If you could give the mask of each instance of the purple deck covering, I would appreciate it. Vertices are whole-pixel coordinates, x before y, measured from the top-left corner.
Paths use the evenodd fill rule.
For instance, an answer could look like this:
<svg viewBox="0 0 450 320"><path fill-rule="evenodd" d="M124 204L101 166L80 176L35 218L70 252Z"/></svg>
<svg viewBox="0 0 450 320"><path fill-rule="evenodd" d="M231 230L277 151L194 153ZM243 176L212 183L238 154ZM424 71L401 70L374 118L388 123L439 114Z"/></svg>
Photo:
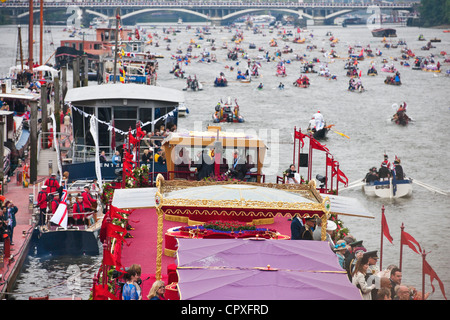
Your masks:
<svg viewBox="0 0 450 320"><path fill-rule="evenodd" d="M361 296L359 290L351 284L339 264L336 255L331 251L327 242L317 241L282 241L272 240L258 241L239 239L178 239L179 243L178 252L178 271L179 279L178 286L181 299L186 300L193 299L216 300L315 300L334 300L341 299L360 300ZM266 271L267 264L272 269L279 269L274 271Z"/></svg>

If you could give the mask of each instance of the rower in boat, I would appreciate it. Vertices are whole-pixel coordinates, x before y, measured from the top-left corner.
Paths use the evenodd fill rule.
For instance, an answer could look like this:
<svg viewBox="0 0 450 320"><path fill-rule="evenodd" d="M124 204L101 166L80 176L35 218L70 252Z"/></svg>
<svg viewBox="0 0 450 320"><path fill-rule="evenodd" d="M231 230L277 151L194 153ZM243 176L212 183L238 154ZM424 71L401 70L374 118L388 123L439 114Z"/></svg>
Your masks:
<svg viewBox="0 0 450 320"><path fill-rule="evenodd" d="M221 72L219 77L215 79L214 84L215 87L223 87L227 86L227 78L226 80L225 76L223 72Z"/></svg>
<svg viewBox="0 0 450 320"><path fill-rule="evenodd" d="M310 83L310 82L309 78L305 75L302 75L292 84L297 87L305 88L309 87Z"/></svg>
<svg viewBox="0 0 450 320"><path fill-rule="evenodd" d="M362 84L362 82L360 78L357 79L359 80L356 80L352 77L349 81L349 85L348 90L354 92L362 92L365 90Z"/></svg>
<svg viewBox="0 0 450 320"><path fill-rule="evenodd" d="M407 125L411 120L411 118L406 115L406 102L403 102L399 107L396 112L391 119L391 121L395 122L396 124L403 125Z"/></svg>
<svg viewBox="0 0 450 320"><path fill-rule="evenodd" d="M373 65L370 66L372 67L368 70L367 75L372 76L374 76L378 74L376 68L375 70L375 66Z"/></svg>
<svg viewBox="0 0 450 320"><path fill-rule="evenodd" d="M384 82L385 84L394 85L400 85L402 84L400 78L400 73L397 71L395 75L396 76L387 76L387 77Z"/></svg>
<svg viewBox="0 0 450 320"><path fill-rule="evenodd" d="M400 160L396 155L393 165L391 166L387 155L384 155L384 159L378 172L378 177L375 176L376 168L372 168L370 172L366 176L364 180L366 182L363 186L363 190L367 196L375 196L383 198L397 198L410 196L412 193L412 179L406 179L401 165L400 164Z"/></svg>
<svg viewBox="0 0 450 320"><path fill-rule="evenodd" d="M309 123L308 128L308 132L313 133L313 138L317 139L318 140L326 138L326 133L330 130L330 126L328 126L327 127L322 114L319 109L313 116Z"/></svg>

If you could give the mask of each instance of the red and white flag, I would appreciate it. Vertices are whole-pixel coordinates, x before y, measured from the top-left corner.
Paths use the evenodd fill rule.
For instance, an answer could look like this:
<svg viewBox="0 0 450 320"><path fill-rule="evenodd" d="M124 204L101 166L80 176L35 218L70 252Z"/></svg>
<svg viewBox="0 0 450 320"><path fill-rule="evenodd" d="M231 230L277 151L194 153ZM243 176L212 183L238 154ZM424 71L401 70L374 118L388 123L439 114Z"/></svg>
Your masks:
<svg viewBox="0 0 450 320"><path fill-rule="evenodd" d="M63 190L61 201L58 206L58 207L50 221L66 229L67 229L68 214L67 203L66 204L67 196L67 190Z"/></svg>

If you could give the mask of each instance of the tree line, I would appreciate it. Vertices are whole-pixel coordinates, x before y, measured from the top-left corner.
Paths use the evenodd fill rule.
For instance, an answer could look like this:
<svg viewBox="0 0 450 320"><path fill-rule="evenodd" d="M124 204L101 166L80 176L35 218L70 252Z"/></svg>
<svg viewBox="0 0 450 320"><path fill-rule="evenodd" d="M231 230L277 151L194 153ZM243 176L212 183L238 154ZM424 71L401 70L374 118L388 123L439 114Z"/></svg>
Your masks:
<svg viewBox="0 0 450 320"><path fill-rule="evenodd" d="M450 0L421 0L419 8L421 23L424 27L428 27L442 25L446 25L450 24Z"/></svg>

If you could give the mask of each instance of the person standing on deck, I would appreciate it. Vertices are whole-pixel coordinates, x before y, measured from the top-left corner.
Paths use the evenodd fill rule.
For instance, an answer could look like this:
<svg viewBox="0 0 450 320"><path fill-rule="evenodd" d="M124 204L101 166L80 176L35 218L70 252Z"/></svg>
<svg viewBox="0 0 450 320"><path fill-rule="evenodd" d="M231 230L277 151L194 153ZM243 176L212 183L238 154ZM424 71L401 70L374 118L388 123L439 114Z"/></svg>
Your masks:
<svg viewBox="0 0 450 320"><path fill-rule="evenodd" d="M73 206L72 212L73 214L73 218L76 223L77 224L81 224L84 218L84 214L85 208L83 202L83 198L81 194L78 194L77 199L77 200Z"/></svg>
<svg viewBox="0 0 450 320"><path fill-rule="evenodd" d="M97 201L91 196L90 191L90 187L91 186L87 185L84 187L84 191L82 193L83 200L83 204L85 209L85 211L89 211L96 210L96 207Z"/></svg>
<svg viewBox="0 0 450 320"><path fill-rule="evenodd" d="M43 184L42 189L38 194L37 203L38 208L39 206L40 213L38 225L44 225L45 223L45 215L47 210L48 202L47 202L48 197L47 188L48 188L45 184L44 186Z"/></svg>
<svg viewBox="0 0 450 320"><path fill-rule="evenodd" d="M51 207L51 211L53 215L55 213L60 203L60 200L59 193L55 193L53 197L53 198L50 203Z"/></svg>
<svg viewBox="0 0 450 320"><path fill-rule="evenodd" d="M320 110L315 113L313 117L314 117L316 130L317 131L321 130L324 126L324 120L323 116L320 112Z"/></svg>
<svg viewBox="0 0 450 320"><path fill-rule="evenodd" d="M47 179L44 184L45 185L47 186L47 192L48 194L52 194L56 192L60 186L59 183L56 178L56 173L53 172L50 177L50 178Z"/></svg>

